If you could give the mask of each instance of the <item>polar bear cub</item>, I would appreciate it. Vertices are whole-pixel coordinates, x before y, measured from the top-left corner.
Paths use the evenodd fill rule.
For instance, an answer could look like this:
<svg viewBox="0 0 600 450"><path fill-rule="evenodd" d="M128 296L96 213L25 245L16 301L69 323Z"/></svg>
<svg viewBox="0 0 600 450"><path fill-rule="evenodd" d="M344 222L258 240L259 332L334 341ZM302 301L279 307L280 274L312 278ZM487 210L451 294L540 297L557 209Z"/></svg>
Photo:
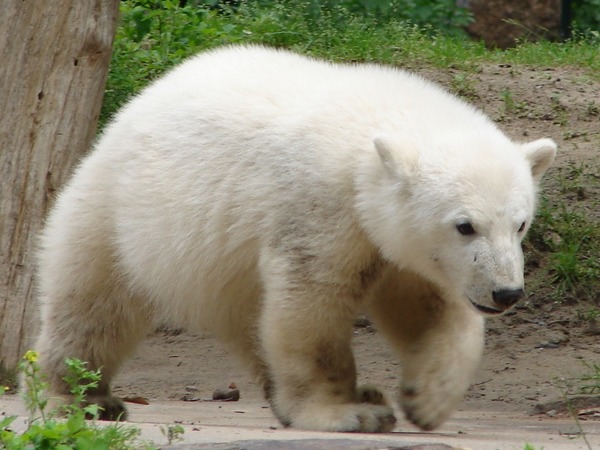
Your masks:
<svg viewBox="0 0 600 450"><path fill-rule="evenodd" d="M122 402L111 395L110 380L143 337L160 323L212 331L240 356L261 380L275 416L286 426L318 430L379 432L392 430L396 421L392 407L375 387L358 387L350 340L356 315L366 310L397 350L402 364L398 401L408 420L423 429L433 429L447 419L464 395L483 350L483 317L503 313L523 296L523 257L520 244L533 219L538 182L555 157L556 145L548 138L520 144L509 139L483 114L425 79L388 66L331 64L279 50L242 45L207 52L190 59L144 90L119 112L59 195L42 235L38 271L43 324L37 347L55 395L66 395L64 358L76 357L103 371L103 380L89 400L101 404L105 418L116 418L125 411Z"/></svg>

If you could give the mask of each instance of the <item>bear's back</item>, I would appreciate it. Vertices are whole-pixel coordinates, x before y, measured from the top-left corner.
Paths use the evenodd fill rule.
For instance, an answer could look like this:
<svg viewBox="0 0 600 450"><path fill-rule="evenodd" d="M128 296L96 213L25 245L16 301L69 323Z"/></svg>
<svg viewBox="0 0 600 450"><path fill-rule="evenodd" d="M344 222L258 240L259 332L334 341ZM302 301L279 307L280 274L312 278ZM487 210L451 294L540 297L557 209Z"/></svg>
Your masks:
<svg viewBox="0 0 600 450"><path fill-rule="evenodd" d="M370 64L335 64L284 51L257 46L231 46L199 54L180 65L145 90L126 107L116 120L131 119L139 130L146 122L149 129L155 128L158 121L162 130L176 123L199 121L204 124L226 120L233 128L276 128L282 125L286 130L295 126L314 129L322 128L329 138L341 138L355 141L361 137L368 143L377 132L388 131L428 134L432 124L443 134L443 128L473 132L473 120L481 127L488 129L494 128L490 121L472 107L448 93L439 86L411 73L395 68Z"/></svg>

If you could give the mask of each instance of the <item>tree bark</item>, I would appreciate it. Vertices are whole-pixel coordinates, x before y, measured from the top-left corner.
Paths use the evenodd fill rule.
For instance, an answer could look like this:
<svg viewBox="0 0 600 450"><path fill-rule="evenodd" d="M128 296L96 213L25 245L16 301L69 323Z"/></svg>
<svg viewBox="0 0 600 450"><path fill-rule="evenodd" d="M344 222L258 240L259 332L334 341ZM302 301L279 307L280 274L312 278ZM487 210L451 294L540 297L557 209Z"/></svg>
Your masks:
<svg viewBox="0 0 600 450"><path fill-rule="evenodd" d="M63 182L79 158L93 141L107 76L120 0L64 0L59 2L26 0L4 0L0 11L0 369L11 370L16 365L37 328L34 283L36 240L46 212L53 199L56 190Z"/></svg>

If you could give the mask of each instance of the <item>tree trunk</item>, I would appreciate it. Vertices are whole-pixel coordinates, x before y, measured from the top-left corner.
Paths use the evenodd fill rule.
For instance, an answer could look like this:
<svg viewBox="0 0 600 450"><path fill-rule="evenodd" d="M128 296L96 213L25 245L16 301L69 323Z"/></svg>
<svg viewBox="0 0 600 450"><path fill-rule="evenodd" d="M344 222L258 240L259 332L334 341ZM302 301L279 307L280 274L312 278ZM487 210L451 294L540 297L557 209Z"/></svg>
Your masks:
<svg viewBox="0 0 600 450"><path fill-rule="evenodd" d="M11 370L19 360L37 327L34 283L36 240L44 217L57 189L93 140L107 75L120 0L63 0L58 2L27 0L4 0L0 10L0 370Z"/></svg>

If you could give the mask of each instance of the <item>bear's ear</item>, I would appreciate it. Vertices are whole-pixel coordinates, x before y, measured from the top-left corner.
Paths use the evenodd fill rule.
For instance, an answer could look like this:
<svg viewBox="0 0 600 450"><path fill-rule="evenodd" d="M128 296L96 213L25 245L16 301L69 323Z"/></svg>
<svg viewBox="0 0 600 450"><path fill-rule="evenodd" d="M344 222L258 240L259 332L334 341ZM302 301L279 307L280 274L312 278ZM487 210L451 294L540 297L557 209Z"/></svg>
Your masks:
<svg viewBox="0 0 600 450"><path fill-rule="evenodd" d="M528 143L522 145L525 155L531 166L532 175L535 182L538 183L546 171L552 164L556 155L557 147L556 143L553 140L545 138L547 139L541 139Z"/></svg>
<svg viewBox="0 0 600 450"><path fill-rule="evenodd" d="M411 140L398 136L393 136L386 134L379 134L374 137L373 142L383 165L390 175L403 179L409 179L417 172L419 159L419 155L417 147Z"/></svg>

